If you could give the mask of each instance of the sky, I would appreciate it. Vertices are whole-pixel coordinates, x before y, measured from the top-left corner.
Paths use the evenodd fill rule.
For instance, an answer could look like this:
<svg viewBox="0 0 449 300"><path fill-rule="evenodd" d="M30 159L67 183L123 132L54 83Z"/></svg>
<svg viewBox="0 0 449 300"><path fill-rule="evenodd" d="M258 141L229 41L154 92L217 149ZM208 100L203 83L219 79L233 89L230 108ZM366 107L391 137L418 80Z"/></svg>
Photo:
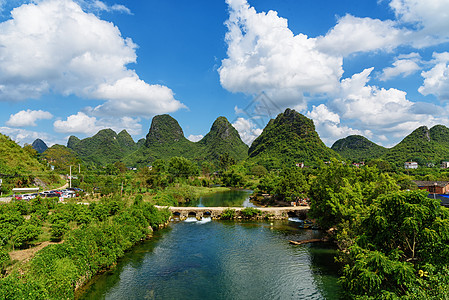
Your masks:
<svg viewBox="0 0 449 300"><path fill-rule="evenodd" d="M153 116L168 113L178 121L188 139L197 141L207 134L216 117L225 116L239 132L243 141L249 145L262 131L268 120L288 108L292 108L312 119L322 140L330 147L338 139L357 133L383 146L392 147L419 126L449 125L449 0L201 0L193 1L171 0L0 0L0 131L22 145L40 138L48 144L66 144L69 136L88 137L105 128L111 128L117 132L126 129L136 141L147 135Z"/></svg>

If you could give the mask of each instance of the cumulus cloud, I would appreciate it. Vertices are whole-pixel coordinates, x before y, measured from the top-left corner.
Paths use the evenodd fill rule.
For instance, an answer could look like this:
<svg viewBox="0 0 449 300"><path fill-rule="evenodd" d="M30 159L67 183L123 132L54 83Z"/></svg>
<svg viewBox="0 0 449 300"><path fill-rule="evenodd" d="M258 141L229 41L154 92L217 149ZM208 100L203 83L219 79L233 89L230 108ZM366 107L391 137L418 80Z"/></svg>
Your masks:
<svg viewBox="0 0 449 300"><path fill-rule="evenodd" d="M412 53L409 55L403 55L398 57L393 63L393 67L388 67L383 70L381 75L379 79L382 81L386 81L399 76L406 77L416 72L422 68L419 65L421 58L418 53Z"/></svg>
<svg viewBox="0 0 449 300"><path fill-rule="evenodd" d="M173 91L165 86L159 85L150 85L134 76L120 79L112 84L100 84L94 94L98 99L109 99L106 103L100 105L94 108L92 112L96 114L105 115L120 115L124 114L131 115L147 116L151 114L158 114L175 111L181 108L185 108L185 106L174 99ZM151 95L152 101L148 101L148 95Z"/></svg>
<svg viewBox="0 0 449 300"><path fill-rule="evenodd" d="M197 142L201 140L204 136L202 135L190 135L188 136L188 140L189 140L193 142Z"/></svg>
<svg viewBox="0 0 449 300"><path fill-rule="evenodd" d="M445 52L443 53L434 53L432 62L433 66L430 70L422 72L421 74L424 79L423 85L418 89L421 94L426 95L432 94L437 96L441 100L449 100L449 52Z"/></svg>
<svg viewBox="0 0 449 300"><path fill-rule="evenodd" d="M340 97L333 101L333 105L340 113L341 117L349 119L359 119L361 125L368 127L378 126L383 127L390 127L402 122L409 120L415 117L410 114L410 110L413 106L413 102L409 101L406 97L406 92L394 88L386 89L373 86L367 84L370 79L370 75L374 68L369 68L357 74L355 74L350 78L342 79Z"/></svg>
<svg viewBox="0 0 449 300"><path fill-rule="evenodd" d="M69 133L78 133L91 134L96 132L101 129L96 123L97 121L95 117L90 117L83 112L79 112L75 115L71 115L65 120L56 120L54 123L54 128L56 132Z"/></svg>
<svg viewBox="0 0 449 300"><path fill-rule="evenodd" d="M174 98L174 94L169 88L158 85L151 85L140 79L134 70L128 69L127 65L136 62L136 46L131 39L122 37L118 28L111 23L99 19L96 15L84 12L80 5L70 0L44 0L15 8L11 13L11 19L0 24L0 94L0 101L10 101L37 98L47 93L53 92L65 95L74 95L85 98L106 100L105 104L98 107L97 111L117 115L152 115L163 112L172 112L185 106ZM126 109L122 112L123 107L128 108L135 102L138 94L139 110ZM94 2L101 6L101 1Z"/></svg>
<svg viewBox="0 0 449 300"><path fill-rule="evenodd" d="M79 133L89 135L95 134L102 129L110 128L117 132L126 129L130 135L136 135L141 133L142 129L139 118L124 117L120 118L105 118L97 119L96 117L92 117L83 112L79 112L75 115L71 115L65 120L56 120L53 125L56 132L67 133Z"/></svg>
<svg viewBox="0 0 449 300"><path fill-rule="evenodd" d="M330 53L337 53L344 56L358 52L364 52L376 50L380 50L391 51L404 41L408 34L405 30L397 28L395 22L390 20L382 21L378 19L366 18L360 18L350 15L346 15L338 20L337 24L323 37L318 37L318 48L323 51Z"/></svg>
<svg viewBox="0 0 449 300"><path fill-rule="evenodd" d="M246 118L239 117L232 125L238 132L243 142L250 146L255 139L262 133L263 129L257 128L257 125L249 119L244 119Z"/></svg>
<svg viewBox="0 0 449 300"><path fill-rule="evenodd" d="M63 141L55 140L53 137L46 133L27 130L19 128L0 127L0 132L5 135L9 136L12 140L19 144L23 146L25 143L30 144L35 140L39 138L44 140L47 145L50 146L56 143L63 143Z"/></svg>
<svg viewBox="0 0 449 300"><path fill-rule="evenodd" d="M227 58L222 60L222 66L218 69L221 84L224 88L232 92L242 92L248 94L258 94L263 91L279 103L292 104L291 94L296 94L295 101L302 101L302 92L316 93L333 92L338 88L339 80L343 72L342 67L342 58L337 56L323 53L317 49L316 39L310 38L303 34L294 35L288 27L287 20L278 16L276 11L272 11L259 13L245 1L228 1L230 15L226 23L228 30L225 37L228 47ZM285 99L285 95L290 96Z"/></svg>
<svg viewBox="0 0 449 300"><path fill-rule="evenodd" d="M449 40L449 33L447 29L449 26L449 19L446 12L449 12L449 2L446 0L391 0L390 5L399 21L406 24L411 24L416 29L410 41L415 47L423 47L435 44L446 42Z"/></svg>
<svg viewBox="0 0 449 300"><path fill-rule="evenodd" d="M353 129L345 125L341 124L339 115L329 110L327 106L323 104L318 105L320 106L313 106L312 110L306 114L309 118L313 119L316 129L324 143L328 146L330 146L338 139L346 137L349 135L362 135L366 137L370 138L374 135L370 130L366 130L362 131L361 130Z"/></svg>
<svg viewBox="0 0 449 300"><path fill-rule="evenodd" d="M10 115L9 121L5 121L7 126L18 127L37 126L36 121L38 120L45 119L49 119L53 118L53 116L50 112L39 110L32 110L28 109L27 111L23 110L18 112L18 113Z"/></svg>

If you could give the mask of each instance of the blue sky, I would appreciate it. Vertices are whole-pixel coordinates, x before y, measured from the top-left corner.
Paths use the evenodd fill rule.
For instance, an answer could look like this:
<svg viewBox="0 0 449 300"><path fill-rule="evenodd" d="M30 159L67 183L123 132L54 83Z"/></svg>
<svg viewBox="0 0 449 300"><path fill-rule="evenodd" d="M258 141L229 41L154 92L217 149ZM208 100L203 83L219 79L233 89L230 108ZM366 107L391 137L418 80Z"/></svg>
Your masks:
<svg viewBox="0 0 449 300"><path fill-rule="evenodd" d="M49 144L66 144L68 136L89 137L104 128L111 128L118 132L125 128L136 141L146 135L154 115L168 113L178 120L187 138L196 141L206 134L217 117L225 115L233 124L247 144L259 135L269 118L290 107L313 119L320 137L329 146L338 139L353 134L360 134L383 146L392 146L419 126L449 125L448 111L449 89L449 0L322 1L302 0L215 0L211 1L151 0L108 1L90 0L0 0L0 131L20 143L29 143L39 137Z"/></svg>

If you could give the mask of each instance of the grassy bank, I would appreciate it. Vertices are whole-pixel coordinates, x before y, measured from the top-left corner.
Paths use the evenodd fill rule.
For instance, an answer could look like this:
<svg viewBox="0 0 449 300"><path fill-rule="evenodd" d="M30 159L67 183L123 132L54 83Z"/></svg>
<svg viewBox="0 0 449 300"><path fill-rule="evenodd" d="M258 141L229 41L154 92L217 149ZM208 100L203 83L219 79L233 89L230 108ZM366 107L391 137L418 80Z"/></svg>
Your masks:
<svg viewBox="0 0 449 300"><path fill-rule="evenodd" d="M75 290L99 272L113 266L124 253L139 241L148 237L153 230L166 223L170 215L169 211L159 211L149 203L143 202L141 196L137 196L132 203L124 201L117 196L103 199L99 202L88 206L79 204L67 204L56 206L51 210L51 214L41 214L40 216L52 224L51 229L52 238L56 241L59 235L63 243L49 245L36 253L35 257L25 264L17 264L10 272L0 280L0 299L73 299ZM22 221L22 226L28 226L32 219L37 222L32 214L31 218ZM66 230L61 236L61 228ZM1 226L7 226L3 222ZM38 229L38 225L33 225Z"/></svg>

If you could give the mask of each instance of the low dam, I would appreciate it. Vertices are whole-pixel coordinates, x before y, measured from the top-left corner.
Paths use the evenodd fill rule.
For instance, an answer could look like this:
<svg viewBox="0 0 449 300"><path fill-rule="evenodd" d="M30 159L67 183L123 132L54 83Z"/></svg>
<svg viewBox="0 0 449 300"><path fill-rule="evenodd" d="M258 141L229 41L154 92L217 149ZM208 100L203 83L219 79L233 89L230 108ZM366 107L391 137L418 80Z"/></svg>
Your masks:
<svg viewBox="0 0 449 300"><path fill-rule="evenodd" d="M158 206L154 206L160 209L168 208L176 218L177 216L181 221L189 217L195 217L200 220L203 217L209 217L213 219L219 219L221 215L225 210L230 209L236 210L235 211L237 219L242 217L240 213L241 210L246 209L243 207L178 207ZM290 217L297 217L302 219L306 219L310 206L295 206L290 207L270 207L256 208L261 211L259 218L278 219L287 219Z"/></svg>

